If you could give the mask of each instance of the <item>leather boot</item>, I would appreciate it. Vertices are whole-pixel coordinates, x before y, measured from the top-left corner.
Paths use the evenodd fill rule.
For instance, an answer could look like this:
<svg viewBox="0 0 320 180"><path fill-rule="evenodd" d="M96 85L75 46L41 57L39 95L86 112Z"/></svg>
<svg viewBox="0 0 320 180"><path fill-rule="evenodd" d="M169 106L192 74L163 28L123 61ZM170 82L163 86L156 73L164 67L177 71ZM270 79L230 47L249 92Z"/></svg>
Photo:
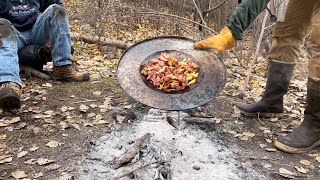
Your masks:
<svg viewBox="0 0 320 180"><path fill-rule="evenodd" d="M78 71L78 67L74 64L70 65L62 66L55 66L54 65L53 70L52 74L53 76L56 80L73 81L88 81L90 80L90 76L88 73L84 72L83 73Z"/></svg>
<svg viewBox="0 0 320 180"><path fill-rule="evenodd" d="M266 88L261 100L255 103L249 104L242 103L238 103L235 105L241 112L241 114L251 116L256 116L268 118L275 117L283 117L283 96L287 93L289 85L293 72L295 64L288 64L277 62L270 60L269 62L268 79L266 84Z"/></svg>
<svg viewBox="0 0 320 180"><path fill-rule="evenodd" d="M20 106L21 86L13 82L2 82L4 83L0 83L0 108L6 109L19 108Z"/></svg>
<svg viewBox="0 0 320 180"><path fill-rule="evenodd" d="M320 87L320 81L316 81L310 78L308 80L307 103L304 116L304 120L299 127L292 132L276 140L274 144L276 148L282 151L289 153L303 153L311 150L320 145Z"/></svg>

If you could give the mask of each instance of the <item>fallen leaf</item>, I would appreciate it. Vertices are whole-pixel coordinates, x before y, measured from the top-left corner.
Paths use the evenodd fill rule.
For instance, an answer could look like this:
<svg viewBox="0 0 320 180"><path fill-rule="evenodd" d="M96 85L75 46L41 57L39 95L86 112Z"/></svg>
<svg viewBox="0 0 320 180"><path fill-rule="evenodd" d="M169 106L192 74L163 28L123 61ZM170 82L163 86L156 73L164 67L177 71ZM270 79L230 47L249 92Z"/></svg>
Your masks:
<svg viewBox="0 0 320 180"><path fill-rule="evenodd" d="M11 157L13 156L7 155L3 155L5 156L0 156L0 164L8 163L11 162L13 158Z"/></svg>
<svg viewBox="0 0 320 180"><path fill-rule="evenodd" d="M62 121L58 124L60 125L62 129L66 129L70 127L69 126L67 123L68 122Z"/></svg>
<svg viewBox="0 0 320 180"><path fill-rule="evenodd" d="M86 116L89 118L91 118L95 116L97 115L94 113L90 113Z"/></svg>
<svg viewBox="0 0 320 180"><path fill-rule="evenodd" d="M6 134L2 134L1 136L0 134L0 140L5 140L7 136Z"/></svg>
<svg viewBox="0 0 320 180"><path fill-rule="evenodd" d="M101 92L99 91L97 91L92 93L94 94L92 95L99 96L101 95Z"/></svg>
<svg viewBox="0 0 320 180"><path fill-rule="evenodd" d="M39 158L37 161L38 164L41 165L45 165L50 164L56 161L47 159L43 158Z"/></svg>
<svg viewBox="0 0 320 180"><path fill-rule="evenodd" d="M56 170L60 168L60 166L55 164L53 164L48 166L45 168L49 171L51 171Z"/></svg>
<svg viewBox="0 0 320 180"><path fill-rule="evenodd" d="M92 123L86 122L88 123L84 123L83 126L86 127L93 127L95 125Z"/></svg>
<svg viewBox="0 0 320 180"><path fill-rule="evenodd" d="M280 175L288 178L292 178L294 174L295 173L293 173L290 171L284 168L280 168L279 171Z"/></svg>
<svg viewBox="0 0 320 180"><path fill-rule="evenodd" d="M45 145L51 148L55 148L59 146L59 142L57 141L51 141L49 142Z"/></svg>
<svg viewBox="0 0 320 180"><path fill-rule="evenodd" d="M111 122L104 120L99 120L98 123L101 124L109 124Z"/></svg>
<svg viewBox="0 0 320 180"><path fill-rule="evenodd" d="M270 164L265 164L263 167L267 169L271 168L273 166Z"/></svg>
<svg viewBox="0 0 320 180"><path fill-rule="evenodd" d="M6 147L6 145L5 144L1 144L0 142L0 152L4 150Z"/></svg>
<svg viewBox="0 0 320 180"><path fill-rule="evenodd" d="M271 118L270 120L271 122L275 122L278 121L278 118Z"/></svg>
<svg viewBox="0 0 320 180"><path fill-rule="evenodd" d="M302 165L309 166L311 165L310 161L306 160L302 160L300 161L299 161Z"/></svg>
<svg viewBox="0 0 320 180"><path fill-rule="evenodd" d="M61 109L62 112L66 112L68 109L69 108L65 106L64 105Z"/></svg>
<svg viewBox="0 0 320 180"><path fill-rule="evenodd" d="M217 124L218 124L222 121L221 120L220 118L215 118L217 117L211 119Z"/></svg>
<svg viewBox="0 0 320 180"><path fill-rule="evenodd" d="M266 148L265 150L269 152L276 152L278 150L274 148Z"/></svg>
<svg viewBox="0 0 320 180"><path fill-rule="evenodd" d="M244 136L253 137L255 136L255 133L249 132L244 132L242 133Z"/></svg>
<svg viewBox="0 0 320 180"><path fill-rule="evenodd" d="M97 116L96 114L95 120L98 121L102 120L103 119L102 115L98 114Z"/></svg>
<svg viewBox="0 0 320 180"><path fill-rule="evenodd" d="M132 107L132 105L128 105L124 106L124 109L131 109Z"/></svg>
<svg viewBox="0 0 320 180"><path fill-rule="evenodd" d="M25 160L24 164L32 165L37 163L37 159L30 159L26 161Z"/></svg>
<svg viewBox="0 0 320 180"><path fill-rule="evenodd" d="M0 127L5 127L16 123L20 121L20 117L14 117L9 120L6 120L0 121Z"/></svg>
<svg viewBox="0 0 320 180"><path fill-rule="evenodd" d="M37 173L33 175L33 178L37 179L38 178L43 177L43 173L41 172L39 173Z"/></svg>
<svg viewBox="0 0 320 180"><path fill-rule="evenodd" d="M21 179L27 177L27 176L24 171L17 170L13 172L12 173L11 175L16 179Z"/></svg>
<svg viewBox="0 0 320 180"><path fill-rule="evenodd" d="M39 149L39 147L34 146L30 148L29 147L29 151L33 152Z"/></svg>
<svg viewBox="0 0 320 180"><path fill-rule="evenodd" d="M28 154L28 151L23 151L19 153L18 152L17 157L18 159L22 157L23 157Z"/></svg>
<svg viewBox="0 0 320 180"><path fill-rule="evenodd" d="M70 125L72 126L72 127L78 130L80 130L81 129L79 125L74 123Z"/></svg>
<svg viewBox="0 0 320 180"><path fill-rule="evenodd" d="M265 144L262 144L258 145L262 148L264 148L268 146Z"/></svg>
<svg viewBox="0 0 320 180"><path fill-rule="evenodd" d="M119 123L122 124L125 118L124 116L117 115L116 118Z"/></svg>
<svg viewBox="0 0 320 180"><path fill-rule="evenodd" d="M84 112L85 113L88 111L89 107L85 105L81 104L83 105L80 105L79 110L80 108L80 112Z"/></svg>
<svg viewBox="0 0 320 180"><path fill-rule="evenodd" d="M97 108L99 106L95 104L90 104L90 107L93 108Z"/></svg>
<svg viewBox="0 0 320 180"><path fill-rule="evenodd" d="M266 139L267 144L268 143L272 143L272 140L270 139Z"/></svg>
<svg viewBox="0 0 320 180"><path fill-rule="evenodd" d="M320 162L320 153L316 154L309 154L309 156L314 157L316 161Z"/></svg>
<svg viewBox="0 0 320 180"><path fill-rule="evenodd" d="M295 168L298 172L306 174L308 171L308 170L302 167L295 166Z"/></svg>

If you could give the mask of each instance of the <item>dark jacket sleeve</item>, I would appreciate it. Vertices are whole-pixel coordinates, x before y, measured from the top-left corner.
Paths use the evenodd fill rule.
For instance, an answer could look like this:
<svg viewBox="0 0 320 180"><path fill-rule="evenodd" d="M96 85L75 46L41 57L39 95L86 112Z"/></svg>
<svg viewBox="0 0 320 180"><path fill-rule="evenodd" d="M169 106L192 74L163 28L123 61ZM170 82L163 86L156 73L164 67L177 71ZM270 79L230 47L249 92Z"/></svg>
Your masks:
<svg viewBox="0 0 320 180"><path fill-rule="evenodd" d="M40 12L44 12L50 5L55 4L63 5L61 0L40 0Z"/></svg>
<svg viewBox="0 0 320 180"><path fill-rule="evenodd" d="M243 39L243 33L256 18L267 6L270 0L243 0L237 2L241 2L240 3L233 13L231 18L227 25L231 30L233 35L236 40L240 40Z"/></svg>

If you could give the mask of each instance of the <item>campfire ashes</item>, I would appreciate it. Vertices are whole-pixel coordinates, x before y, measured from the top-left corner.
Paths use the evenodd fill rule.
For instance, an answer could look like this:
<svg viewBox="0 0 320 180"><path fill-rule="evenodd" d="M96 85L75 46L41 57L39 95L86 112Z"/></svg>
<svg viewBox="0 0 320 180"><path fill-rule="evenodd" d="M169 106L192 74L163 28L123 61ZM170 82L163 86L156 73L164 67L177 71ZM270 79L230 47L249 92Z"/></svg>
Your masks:
<svg viewBox="0 0 320 180"><path fill-rule="evenodd" d="M96 143L96 147L92 151L89 158L87 158L85 169L80 178L89 180L110 179L114 180L119 179L158 180L201 180L224 179L241 179L245 178L256 179L265 179L265 177L253 170L250 164L243 163L236 160L232 151L225 146L223 142L216 137L214 131L208 134L195 125L189 124L183 121L183 118L190 115L182 112L172 111L165 111L154 109L150 109L148 113L143 115L138 116L138 120L129 126L113 131L109 136L103 137ZM118 164L120 160L127 159L128 162ZM127 158L133 156L132 158Z"/></svg>

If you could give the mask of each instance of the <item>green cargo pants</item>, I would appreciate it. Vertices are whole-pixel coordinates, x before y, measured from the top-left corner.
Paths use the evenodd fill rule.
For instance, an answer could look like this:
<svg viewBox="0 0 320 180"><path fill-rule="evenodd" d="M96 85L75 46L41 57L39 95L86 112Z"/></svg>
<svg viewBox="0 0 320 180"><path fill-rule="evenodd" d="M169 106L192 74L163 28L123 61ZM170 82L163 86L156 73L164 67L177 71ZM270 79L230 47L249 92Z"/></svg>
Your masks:
<svg viewBox="0 0 320 180"><path fill-rule="evenodd" d="M311 58L309 61L308 69L309 71L309 77L316 81L320 81L320 0L289 0L287 9L284 20L282 22L278 21L275 26L273 30L273 40L271 49L269 53L269 60L276 61L281 63L294 64L299 59L300 49L302 46L306 36L311 32L311 39L308 45L309 51L311 54Z"/></svg>
<svg viewBox="0 0 320 180"><path fill-rule="evenodd" d="M230 20L227 25L231 31L233 35L233 37L237 40L242 40L243 38L243 33L256 18L267 6L270 0L242 0L240 4L236 8L232 15L231 19Z"/></svg>

